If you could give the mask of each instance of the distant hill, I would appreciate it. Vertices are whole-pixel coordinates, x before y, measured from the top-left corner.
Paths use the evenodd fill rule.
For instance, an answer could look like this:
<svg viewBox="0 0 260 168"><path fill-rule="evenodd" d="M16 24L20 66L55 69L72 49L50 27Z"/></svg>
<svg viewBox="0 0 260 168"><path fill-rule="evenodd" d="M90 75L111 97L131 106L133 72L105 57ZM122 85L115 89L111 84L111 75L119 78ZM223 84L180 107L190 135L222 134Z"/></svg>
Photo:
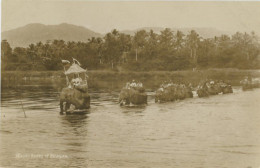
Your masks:
<svg viewBox="0 0 260 168"><path fill-rule="evenodd" d="M3 32L2 33L2 39L5 39L10 43L11 47L26 47L30 44L32 43L36 43L40 41L44 43L48 40L61 39L65 41L76 41L87 42L89 38L94 37L102 37L102 35L86 28L85 27L64 23L57 25L46 25L35 23L31 24L29 24L23 27L21 27L11 30Z"/></svg>
<svg viewBox="0 0 260 168"><path fill-rule="evenodd" d="M213 28L169 28L173 31L176 32L178 30L183 32L184 34L188 34L191 30L195 30L201 37L206 38L211 38L217 36L219 36L223 34L229 35L233 34L231 32L223 31ZM166 28L160 27L143 27L145 28L141 28L134 30L124 30L119 32L127 34L132 35L136 34L134 33L140 30L146 30L148 33L151 30L153 30L155 33L160 34L160 31L164 30Z"/></svg>

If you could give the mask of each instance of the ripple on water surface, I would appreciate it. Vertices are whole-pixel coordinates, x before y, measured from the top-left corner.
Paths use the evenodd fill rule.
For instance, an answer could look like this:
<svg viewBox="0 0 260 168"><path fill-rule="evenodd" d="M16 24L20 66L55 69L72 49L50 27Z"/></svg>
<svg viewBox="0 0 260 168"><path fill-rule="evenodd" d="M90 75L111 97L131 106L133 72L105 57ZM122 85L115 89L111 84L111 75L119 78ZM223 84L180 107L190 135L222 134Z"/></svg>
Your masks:
<svg viewBox="0 0 260 168"><path fill-rule="evenodd" d="M154 104L154 92L149 92L148 102L147 106L120 107L117 103L118 97L118 92L103 93L97 92L91 93L91 107L86 113L82 114L59 115L59 103L58 92L50 89L41 92L33 91L25 93L13 90L2 94L0 141L1 146L0 155L0 166L5 167L33 167L37 166L50 167L86 167L86 165L90 167L219 167L260 167L260 161L260 117L259 110L260 90L258 89L252 91L242 92L239 88L234 90L234 94L218 95L207 98L193 98L175 102ZM38 155L68 156L65 158L37 158L32 156ZM23 106L28 118L24 118ZM18 157L19 153L23 157Z"/></svg>

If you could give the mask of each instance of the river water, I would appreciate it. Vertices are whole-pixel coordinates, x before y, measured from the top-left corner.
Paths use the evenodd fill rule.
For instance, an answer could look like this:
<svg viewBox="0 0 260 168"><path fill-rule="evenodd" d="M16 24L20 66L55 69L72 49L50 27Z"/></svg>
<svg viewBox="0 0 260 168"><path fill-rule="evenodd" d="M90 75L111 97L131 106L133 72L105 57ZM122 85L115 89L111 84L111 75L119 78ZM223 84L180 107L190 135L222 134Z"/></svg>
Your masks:
<svg viewBox="0 0 260 168"><path fill-rule="evenodd" d="M194 98L170 103L154 104L153 92L148 93L148 105L139 107L120 107L117 103L118 91L103 92L91 91L91 109L84 114L59 115L59 99L57 90L49 88L24 91L24 89L18 90L10 89L2 90L1 110L0 147L0 167L91 167L96 168L110 167L114 168L121 167L133 168L138 167L144 168L149 167L171 167L189 168L193 167L222 168L260 168L260 89L244 92L239 88L234 89L234 94L212 96L208 98ZM25 119L23 109L27 115Z"/></svg>

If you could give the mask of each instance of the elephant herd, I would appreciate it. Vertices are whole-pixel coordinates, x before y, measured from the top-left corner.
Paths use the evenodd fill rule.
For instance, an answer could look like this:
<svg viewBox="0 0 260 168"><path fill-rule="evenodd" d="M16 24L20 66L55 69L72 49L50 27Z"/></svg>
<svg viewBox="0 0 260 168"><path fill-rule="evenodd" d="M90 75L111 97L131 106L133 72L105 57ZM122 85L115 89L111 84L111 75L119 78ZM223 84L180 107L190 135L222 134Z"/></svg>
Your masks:
<svg viewBox="0 0 260 168"><path fill-rule="evenodd" d="M198 97L207 97L211 95L216 95L221 93L224 94L233 93L232 86L228 83L221 81L207 80L203 82L201 82L195 89L191 84L187 85L183 84L176 84L171 82L167 83L166 82L161 85L159 89L156 90L155 95L155 102L169 102L178 100L182 100L186 98L193 98L193 91L196 91ZM60 106L61 114L65 110L65 113L73 104L75 109L86 109L90 108L90 97L87 86L82 85L80 86L76 86L73 88L63 88L63 89L60 95ZM119 97L119 102L120 106L133 104L138 105L147 104L147 100L148 96L142 83L133 81L130 83L128 82L121 90ZM248 90L254 88L260 88L260 78L250 79L246 78L240 82L242 85L243 90ZM65 104L65 109L64 108L64 102Z"/></svg>
<svg viewBox="0 0 260 168"><path fill-rule="evenodd" d="M178 100L182 100L186 98L192 98L193 96L193 92L192 92L194 89L191 84L187 85L183 84L175 84L171 82L167 83L165 81L165 83L161 85L159 89L156 90L155 95L155 102L169 102ZM147 102L147 95L145 92L145 90L142 85L131 85L132 83L129 85L127 84L121 91L119 97L119 101L120 105L129 105L130 103L138 105L139 104L146 104ZM225 94L229 93L233 93L233 91L232 86L222 81L212 81L214 80L209 81L207 80L199 85L197 91L198 97L206 97L212 95L216 95L220 93Z"/></svg>

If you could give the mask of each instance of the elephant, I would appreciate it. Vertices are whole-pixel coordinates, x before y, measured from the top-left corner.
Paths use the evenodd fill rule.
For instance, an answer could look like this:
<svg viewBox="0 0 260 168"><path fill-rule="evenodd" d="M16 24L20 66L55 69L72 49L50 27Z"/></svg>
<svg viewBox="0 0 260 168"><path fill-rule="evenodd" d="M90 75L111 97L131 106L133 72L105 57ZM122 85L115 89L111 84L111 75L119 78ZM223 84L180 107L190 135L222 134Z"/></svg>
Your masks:
<svg viewBox="0 0 260 168"><path fill-rule="evenodd" d="M242 90L244 91L253 89L252 81L251 81L246 78L243 80L239 82L242 84Z"/></svg>
<svg viewBox="0 0 260 168"><path fill-rule="evenodd" d="M207 82L205 82L199 86L199 89L197 91L198 97L206 97L210 95L216 95L220 93L226 94L229 93L233 93L233 91L232 86L228 84L223 82L224 81L217 82L211 81L211 84L210 84Z"/></svg>
<svg viewBox="0 0 260 168"><path fill-rule="evenodd" d="M119 98L119 102L121 106L125 104L125 105L129 105L131 103L135 105L138 105L147 104L147 94L145 92L144 88L123 88L120 93Z"/></svg>
<svg viewBox="0 0 260 168"><path fill-rule="evenodd" d="M248 90L250 90L254 88L259 88L260 86L260 79L258 78L254 78L250 80L249 81L248 78L245 79L239 82L243 85L242 86L243 91Z"/></svg>
<svg viewBox="0 0 260 168"><path fill-rule="evenodd" d="M243 92L244 91L248 90L252 90L253 89L253 85L251 84L243 84L242 87Z"/></svg>
<svg viewBox="0 0 260 168"><path fill-rule="evenodd" d="M167 85L169 86L163 88L159 88L156 92L155 97L155 102L166 102L178 100L182 100L186 98L192 98L193 96L193 95L192 91L190 87L187 87L183 85L171 84Z"/></svg>
<svg viewBox="0 0 260 168"><path fill-rule="evenodd" d="M65 103L65 113L69 109L71 104L75 106L75 109L86 109L90 108L90 97L85 87L79 86L80 87L70 88L63 88L60 94L60 113L63 113L64 109L63 108L64 101Z"/></svg>
<svg viewBox="0 0 260 168"><path fill-rule="evenodd" d="M221 86L221 92L224 94L233 93L233 90L231 85L223 85L225 86Z"/></svg>
<svg viewBox="0 0 260 168"><path fill-rule="evenodd" d="M155 102L163 102L174 101L175 99L175 95L171 91L170 89L166 89L162 90L161 88L157 90L155 94Z"/></svg>
<svg viewBox="0 0 260 168"><path fill-rule="evenodd" d="M222 92L222 90L219 84L213 84L215 85L211 85L208 89L208 91L209 95L216 95Z"/></svg>

